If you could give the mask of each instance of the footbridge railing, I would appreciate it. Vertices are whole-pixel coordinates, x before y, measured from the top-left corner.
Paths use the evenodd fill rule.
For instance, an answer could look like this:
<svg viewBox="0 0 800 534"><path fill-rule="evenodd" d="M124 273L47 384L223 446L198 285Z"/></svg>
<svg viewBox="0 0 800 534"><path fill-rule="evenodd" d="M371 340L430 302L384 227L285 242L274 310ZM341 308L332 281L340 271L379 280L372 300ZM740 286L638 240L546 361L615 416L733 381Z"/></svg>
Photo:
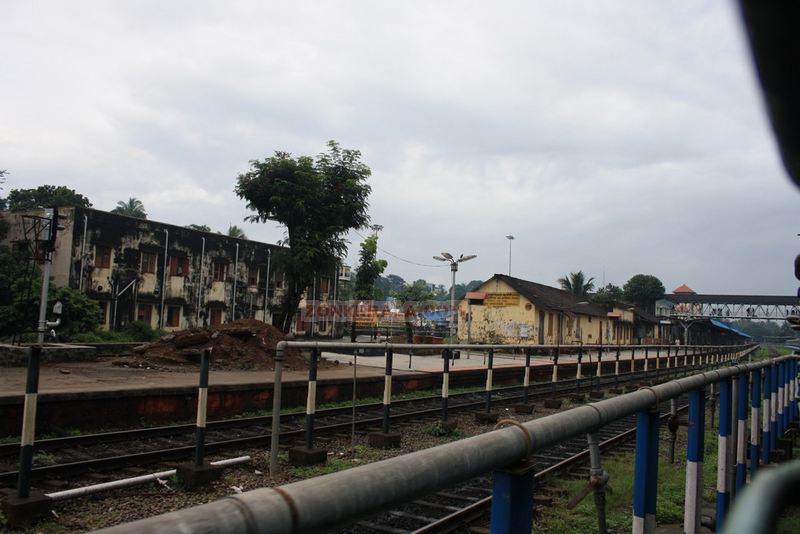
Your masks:
<svg viewBox="0 0 800 534"><path fill-rule="evenodd" d="M689 401L684 531L689 533L700 532L706 388L714 385L720 391L717 520L720 526L725 520L733 488L745 483L745 477L736 477L732 486L730 470L744 466L749 414L751 477L758 468L759 460L769 462L777 439L797 416L797 357L791 355L754 363L737 363L755 347L732 346L719 349L721 359L731 365L670 381L466 439L336 473L274 488L257 489L207 504L107 529L102 532L170 532L282 533L319 532L490 472L495 472L491 522L493 533L531 532L531 501L534 477L528 461L531 455L580 434L591 434L603 426L627 416L637 415L633 532L652 532L655 527L655 508L657 499L659 418L656 407L688 393ZM291 342L279 344L280 353L288 347L315 348L314 343ZM467 346L449 345L444 349L461 349Z"/></svg>

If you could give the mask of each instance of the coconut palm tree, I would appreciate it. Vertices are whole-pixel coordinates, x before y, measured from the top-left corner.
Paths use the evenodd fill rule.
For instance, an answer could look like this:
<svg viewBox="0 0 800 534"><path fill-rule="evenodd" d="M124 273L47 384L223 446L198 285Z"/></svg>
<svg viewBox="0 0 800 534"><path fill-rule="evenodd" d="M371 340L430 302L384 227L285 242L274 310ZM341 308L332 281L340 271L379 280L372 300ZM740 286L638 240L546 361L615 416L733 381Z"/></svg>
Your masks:
<svg viewBox="0 0 800 534"><path fill-rule="evenodd" d="M242 229L235 225L229 225L229 228L227 232L227 236L240 239L247 239L246 235Z"/></svg>
<svg viewBox="0 0 800 534"><path fill-rule="evenodd" d="M562 289L580 297L584 297L595 288L593 281L594 277L589 277L587 281L585 274L581 271L576 272L570 272L568 276L560 278L557 280Z"/></svg>
<svg viewBox="0 0 800 534"><path fill-rule="evenodd" d="M137 218L146 219L147 215L143 203L137 198L132 197L125 201L119 201L116 208L110 211L113 213Z"/></svg>

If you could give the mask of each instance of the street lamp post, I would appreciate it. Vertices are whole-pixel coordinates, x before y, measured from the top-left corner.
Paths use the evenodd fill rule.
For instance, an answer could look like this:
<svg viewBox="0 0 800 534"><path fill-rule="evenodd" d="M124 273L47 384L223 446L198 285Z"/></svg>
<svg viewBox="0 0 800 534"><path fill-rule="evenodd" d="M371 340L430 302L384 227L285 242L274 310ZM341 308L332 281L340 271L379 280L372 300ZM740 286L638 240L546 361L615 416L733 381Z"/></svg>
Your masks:
<svg viewBox="0 0 800 534"><path fill-rule="evenodd" d="M515 239L514 236L509 234L509 235L504 236L509 240L509 262L508 275L511 276L511 249L512 241Z"/></svg>
<svg viewBox="0 0 800 534"><path fill-rule="evenodd" d="M440 256L433 256L433 259L445 262L449 262L452 274L451 291L451 305L449 325L449 332L451 340L454 335L454 321L453 319L455 307L455 287L456 273L458 269L458 264L462 262L468 261L477 257L476 255L466 255L461 254L457 260L450 253L442 252Z"/></svg>

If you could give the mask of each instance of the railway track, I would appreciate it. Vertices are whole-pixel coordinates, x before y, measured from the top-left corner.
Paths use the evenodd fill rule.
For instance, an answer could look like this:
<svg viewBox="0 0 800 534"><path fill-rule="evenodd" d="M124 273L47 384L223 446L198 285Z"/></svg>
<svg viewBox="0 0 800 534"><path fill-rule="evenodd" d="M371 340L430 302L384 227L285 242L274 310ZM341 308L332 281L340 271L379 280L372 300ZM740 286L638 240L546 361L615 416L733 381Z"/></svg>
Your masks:
<svg viewBox="0 0 800 534"><path fill-rule="evenodd" d="M458 485L359 521L345 528L331 531L340 534L442 534L465 528L476 522L485 523L492 499L492 483L490 477L480 477ZM570 470L588 460L589 452L585 436L578 436L549 449L544 453L534 454L532 458L536 487L541 487L546 480ZM596 432L601 451L608 450L628 444L635 438L636 416L630 416L605 426ZM670 417L669 406L661 406L661 421ZM680 398L678 414L686 410L685 398Z"/></svg>
<svg viewBox="0 0 800 534"><path fill-rule="evenodd" d="M176 425L56 438L37 441L35 447L38 461L31 474L33 479L72 477L92 472L104 472L190 458L194 450L194 424ZM688 367L667 369L644 371L607 376L534 383L529 386L528 395L530 400L559 397L633 383L643 380L655 380L666 377L672 378L676 372L697 371ZM268 447L271 416L259 416L208 422L205 449L209 453L255 446ZM352 407L317 410L315 431L316 435L339 434L356 429L379 428L382 420L382 404L358 405L354 413ZM392 425L410 422L417 423L436 420L441 412L439 395L392 402ZM19 444L0 444L0 486L13 486L18 476L16 468ZM289 446L302 440L304 433L304 413L295 413L281 416L281 446ZM451 394L448 408L450 412L480 411L486 404L486 392ZM514 386L492 390L492 405L518 403L523 397L523 386Z"/></svg>

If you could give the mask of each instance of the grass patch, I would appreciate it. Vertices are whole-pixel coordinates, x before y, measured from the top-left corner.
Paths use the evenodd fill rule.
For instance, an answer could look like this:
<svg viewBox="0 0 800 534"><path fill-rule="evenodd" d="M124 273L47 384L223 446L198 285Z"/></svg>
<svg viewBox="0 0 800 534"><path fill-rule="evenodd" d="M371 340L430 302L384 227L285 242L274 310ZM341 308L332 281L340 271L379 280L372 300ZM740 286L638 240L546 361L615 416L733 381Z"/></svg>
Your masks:
<svg viewBox="0 0 800 534"><path fill-rule="evenodd" d="M450 436L455 439L460 438L461 434L457 429L449 430L443 426L442 421L436 421L427 427L425 430L426 433L435 437L439 437Z"/></svg>
<svg viewBox="0 0 800 534"><path fill-rule="evenodd" d="M57 463L56 458L53 454L43 451L38 451L33 454L33 463L37 465L53 465Z"/></svg>
<svg viewBox="0 0 800 534"><path fill-rule="evenodd" d="M658 524L679 524L683 523L686 462L686 430L679 432L675 454L675 463L669 464L669 433L662 424L658 472L658 490L656 520ZM571 496L578 494L586 484L587 480L557 480L550 484L559 490L559 496L555 497L553 505L537 518L534 530L538 532L553 533L588 534L597 532L596 508L591 493L577 507L571 510L566 507ZM613 491L606 493L606 507L608 532L630 532L632 523L633 483L634 479L634 455L631 453L602 458L602 463L609 475L609 485ZM703 474L705 506L713 506L716 496L716 476L717 436L714 431L705 431Z"/></svg>

